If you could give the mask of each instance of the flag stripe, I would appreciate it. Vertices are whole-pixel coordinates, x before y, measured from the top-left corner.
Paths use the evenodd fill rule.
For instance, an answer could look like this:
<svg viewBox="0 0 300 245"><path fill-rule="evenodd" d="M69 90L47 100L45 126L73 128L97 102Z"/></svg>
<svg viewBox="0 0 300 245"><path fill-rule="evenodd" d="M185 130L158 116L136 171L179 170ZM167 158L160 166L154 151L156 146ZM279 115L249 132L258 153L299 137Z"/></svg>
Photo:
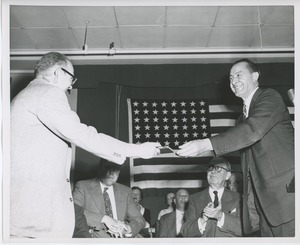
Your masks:
<svg viewBox="0 0 300 245"><path fill-rule="evenodd" d="M158 189L173 188L177 189L178 188L199 188L203 186L207 185L207 180L192 180L188 181L184 180L145 180L143 181L134 183L134 185L139 187L142 189L154 188Z"/></svg>

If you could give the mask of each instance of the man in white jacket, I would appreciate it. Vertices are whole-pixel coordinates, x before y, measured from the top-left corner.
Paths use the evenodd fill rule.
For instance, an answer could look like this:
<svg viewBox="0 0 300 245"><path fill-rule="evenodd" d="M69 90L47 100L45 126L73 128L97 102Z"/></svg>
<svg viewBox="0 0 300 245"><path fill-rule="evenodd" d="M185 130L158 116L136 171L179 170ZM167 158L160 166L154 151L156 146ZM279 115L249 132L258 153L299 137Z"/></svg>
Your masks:
<svg viewBox="0 0 300 245"><path fill-rule="evenodd" d="M49 238L71 238L74 228L74 209L69 176L71 161L71 143L101 157L122 165L127 157L135 156L145 158L149 158L159 153L158 143L147 143L136 145L123 142L98 132L95 128L81 123L77 114L71 110L65 92L72 87L76 80L73 66L66 56L56 52L51 52L44 55L37 63L35 69L35 79L22 91L15 97L11 104L11 158L10 181L10 231L11 237Z"/></svg>

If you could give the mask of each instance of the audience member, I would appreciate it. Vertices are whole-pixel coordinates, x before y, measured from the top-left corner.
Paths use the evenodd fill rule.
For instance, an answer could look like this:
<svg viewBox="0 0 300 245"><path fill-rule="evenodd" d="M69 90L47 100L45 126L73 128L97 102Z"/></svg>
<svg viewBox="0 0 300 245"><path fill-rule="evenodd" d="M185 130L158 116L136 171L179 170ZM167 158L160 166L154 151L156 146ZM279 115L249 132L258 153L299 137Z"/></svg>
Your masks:
<svg viewBox="0 0 300 245"><path fill-rule="evenodd" d="M72 198L69 174L70 173L72 144L82 148L100 157L106 158L122 165L126 157L137 156L144 158L149 158L159 153L158 143L146 143L139 145L131 144L120 141L102 133L98 133L95 128L81 123L77 114L71 110L65 92L71 89L76 80L73 65L66 56L56 52L51 52L44 55L37 63L34 72L36 78L11 101L11 116L10 193L10 237L47 238L71 238L74 230L75 222L74 206Z"/></svg>
<svg viewBox="0 0 300 245"><path fill-rule="evenodd" d="M237 172L233 173L231 173L231 175L229 179L227 180L226 185L227 188L232 191L241 193L242 195L243 189L243 177L241 173Z"/></svg>
<svg viewBox="0 0 300 245"><path fill-rule="evenodd" d="M260 76L260 72L256 64L247 59L242 59L234 63L230 71L230 85L231 89L235 95L243 100L243 112L238 121L237 125L224 132L209 138L191 141L181 146L177 154L184 157L200 155L207 151L213 151L218 156L241 149L241 159L243 175L243 227L246 234L256 231L260 229L262 237L291 237L295 236L295 192L293 186L295 170L294 137L294 130L287 107L280 94L273 89L268 88L264 89L260 88L258 80Z"/></svg>
<svg viewBox="0 0 300 245"><path fill-rule="evenodd" d="M116 183L120 172L120 165L108 161L104 159L101 159L99 165L98 177L93 179L78 181L75 186L73 194L74 200L75 203L83 208L89 226L93 228L93 237L103 238L108 237L135 237L145 225L145 221L134 201L132 192L130 188L121 184Z"/></svg>
<svg viewBox="0 0 300 245"><path fill-rule="evenodd" d="M157 220L160 220L161 216L163 216L165 214L170 213L174 211L174 204L175 194L171 192L169 193L168 193L166 197L166 201L168 206L166 209L163 209L159 212Z"/></svg>
<svg viewBox="0 0 300 245"><path fill-rule="evenodd" d="M144 237L149 237L153 234L150 234L149 230L151 222L150 223L151 218L151 214L149 209L145 208L141 203L141 202L143 199L143 195L142 191L139 187L135 186L134 186L131 188L133 193L133 199L137 207L140 211L144 218L146 222L145 227L140 231L140 235L141 235Z"/></svg>
<svg viewBox="0 0 300 245"><path fill-rule="evenodd" d="M159 231L158 230L159 235L157 236L162 237L182 237L181 230L182 225L184 220L183 221L185 211L189 200L189 193L184 189L179 189L176 193L174 201L176 209L173 212L163 215L160 220Z"/></svg>
<svg viewBox="0 0 300 245"><path fill-rule="evenodd" d="M227 237L242 236L242 232L240 212L240 206L241 198L239 193L228 190L225 186L225 182L230 178L231 172L231 165L226 159L219 157L211 160L207 172L207 179L209 187L200 192L194 194L190 196L188 208L185 213L185 221L182 227L181 232L184 237Z"/></svg>

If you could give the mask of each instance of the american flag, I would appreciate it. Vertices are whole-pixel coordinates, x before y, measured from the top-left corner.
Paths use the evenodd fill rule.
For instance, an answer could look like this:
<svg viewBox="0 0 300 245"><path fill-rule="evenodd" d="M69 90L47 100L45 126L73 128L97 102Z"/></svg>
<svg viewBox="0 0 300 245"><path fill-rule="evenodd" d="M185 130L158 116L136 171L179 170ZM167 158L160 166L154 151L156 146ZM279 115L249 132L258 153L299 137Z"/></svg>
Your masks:
<svg viewBox="0 0 300 245"><path fill-rule="evenodd" d="M131 143L140 143L150 141L155 142L159 142L164 146L168 146L174 149L178 149L178 146L191 140L204 138L212 136L222 132L235 125L237 119L240 114L242 109L240 105L209 104L209 100L203 99L173 100L127 99L128 105L129 131L129 139ZM188 189L190 192L197 191L201 188L207 186L206 175L207 164L213 156L206 156L194 158L183 158L177 157L173 154L163 154L156 158L146 160L130 158L130 168L131 186L138 186L151 195L162 195L173 189L184 188ZM231 163L233 172L241 172L239 153L235 152L225 156ZM294 112L293 108L289 108L290 113L293 119Z"/></svg>

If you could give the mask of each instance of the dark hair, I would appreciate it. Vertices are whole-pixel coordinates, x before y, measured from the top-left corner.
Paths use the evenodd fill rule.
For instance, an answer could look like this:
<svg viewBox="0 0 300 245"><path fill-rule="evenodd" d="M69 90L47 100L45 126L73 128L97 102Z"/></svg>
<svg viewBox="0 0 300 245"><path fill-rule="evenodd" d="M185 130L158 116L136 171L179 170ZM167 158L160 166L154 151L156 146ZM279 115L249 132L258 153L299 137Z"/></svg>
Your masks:
<svg viewBox="0 0 300 245"><path fill-rule="evenodd" d="M70 62L68 58L64 55L60 53L56 52L50 52L46 54L36 63L35 67L34 72L35 77L45 72L50 68L51 68L56 65L67 66Z"/></svg>
<svg viewBox="0 0 300 245"><path fill-rule="evenodd" d="M101 179L105 178L107 174L111 172L120 171L121 167L122 166L117 164L101 158L97 167L97 176L100 180Z"/></svg>
<svg viewBox="0 0 300 245"><path fill-rule="evenodd" d="M140 195L142 201L143 199L143 194L142 189L136 186L134 186L130 188L132 189L130 190L139 190L140 191Z"/></svg>
<svg viewBox="0 0 300 245"><path fill-rule="evenodd" d="M258 67L255 63L248 59L244 58L244 59L237 60L232 66L234 66L235 64L242 63L246 63L247 65L247 69L248 67L249 71L253 73L254 72L258 72L260 76L260 71Z"/></svg>

